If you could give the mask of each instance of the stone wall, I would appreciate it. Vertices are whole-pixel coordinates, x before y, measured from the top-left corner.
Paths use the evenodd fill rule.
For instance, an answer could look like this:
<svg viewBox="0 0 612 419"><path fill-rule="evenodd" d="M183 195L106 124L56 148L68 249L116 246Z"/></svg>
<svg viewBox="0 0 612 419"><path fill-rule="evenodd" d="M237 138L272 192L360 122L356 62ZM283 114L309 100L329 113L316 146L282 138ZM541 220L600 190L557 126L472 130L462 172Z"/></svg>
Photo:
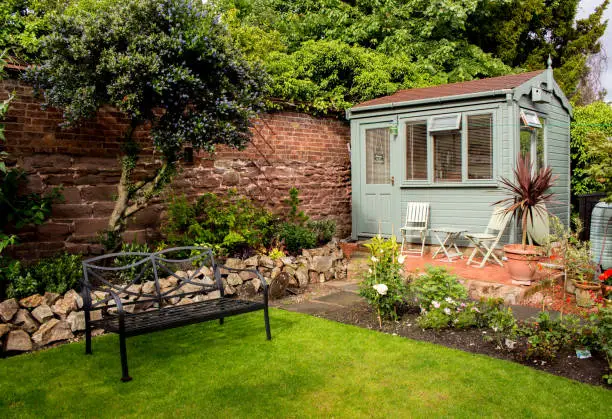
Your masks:
<svg viewBox="0 0 612 419"><path fill-rule="evenodd" d="M10 355L39 349L62 342L78 340L83 334L86 327L82 296L73 289L62 295L47 292L43 295L36 294L19 300L11 299L0 302L0 351ZM257 255L245 260L227 259L224 264L229 268L258 270L268 285L268 292L271 299L283 297L287 288L306 288L311 283L319 283L331 280L346 280L348 263L335 240L320 248L305 250L298 257L286 257L274 260L267 256ZM197 303L221 297L219 289L203 294L201 286L214 286L214 275L208 267L204 266L194 271L178 271L173 275L158 279L161 293L169 296L163 300L163 306L173 306ZM237 296L243 299L261 298L263 287L258 276L252 271L231 272L226 269L220 269L225 297L232 298ZM132 284L126 289L133 294L119 293L126 312L132 314L159 309L158 304L151 301L157 287L153 280ZM114 315L118 311L112 299L106 309L91 311L91 320L98 320L107 315ZM91 295L92 302L103 301L109 298L109 293L95 290ZM104 331L95 328L91 333L96 336ZM184 282L183 278L189 278L189 282Z"/></svg>
<svg viewBox="0 0 612 419"><path fill-rule="evenodd" d="M39 258L64 250L88 254L100 252L96 234L104 229L112 209L120 172L117 155L120 148L119 138L126 127L126 121L122 114L110 108L102 109L94 120L83 123L79 129L61 130L61 113L56 110L42 110L30 87L15 80L7 79L0 82L0 100L15 92L6 120L6 147L17 165L29 172L29 190L42 193L62 184L65 202L55 205L50 220L43 225L24 232L16 256L26 258ZM337 221L339 238L350 235L350 162L347 144L351 141L348 123L332 118L317 118L303 113L283 112L265 114L253 121L253 141L243 152L220 146L214 156L203 152L196 155L193 164L185 165L166 192L194 196L210 191L222 193L229 188L237 188L239 192L265 205L274 211L282 211L283 202L292 186L299 187L303 210L314 219L331 217ZM126 240L150 240L158 238L164 208L164 196L130 220L126 234ZM136 176L145 176L159 161L147 138L145 129L137 131L136 136L144 148Z"/></svg>

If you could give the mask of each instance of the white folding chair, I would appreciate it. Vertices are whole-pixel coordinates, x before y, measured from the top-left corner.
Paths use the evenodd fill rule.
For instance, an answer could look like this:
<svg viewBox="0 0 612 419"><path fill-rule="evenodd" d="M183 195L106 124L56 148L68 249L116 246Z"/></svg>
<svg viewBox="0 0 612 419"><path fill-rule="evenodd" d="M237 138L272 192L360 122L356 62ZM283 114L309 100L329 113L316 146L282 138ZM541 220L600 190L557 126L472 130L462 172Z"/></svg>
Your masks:
<svg viewBox="0 0 612 419"><path fill-rule="evenodd" d="M471 264L476 254L480 253L483 258L481 262L478 266L480 268L484 267L490 256L501 266L504 265L494 253L496 247L503 234L512 214L506 212L500 207L496 207L494 210L484 233L465 233L464 236L474 244L474 248L468 260L467 265Z"/></svg>
<svg viewBox="0 0 612 419"><path fill-rule="evenodd" d="M404 226L400 229L402 237L401 254L408 253L423 255L428 226L430 204L425 202L408 202ZM420 237L421 243L421 249L405 249L405 245L408 239L413 238L414 237Z"/></svg>

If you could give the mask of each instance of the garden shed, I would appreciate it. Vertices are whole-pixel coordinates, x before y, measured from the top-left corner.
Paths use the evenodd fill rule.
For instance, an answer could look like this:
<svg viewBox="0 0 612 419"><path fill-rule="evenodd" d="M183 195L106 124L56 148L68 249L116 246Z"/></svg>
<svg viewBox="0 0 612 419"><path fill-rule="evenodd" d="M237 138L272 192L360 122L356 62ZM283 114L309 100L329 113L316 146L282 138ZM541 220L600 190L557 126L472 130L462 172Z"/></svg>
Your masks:
<svg viewBox="0 0 612 419"><path fill-rule="evenodd" d="M566 224L570 218L570 123L572 107L553 77L553 71L549 62L548 69L492 78L398 91L394 94L358 104L346 112L351 125L352 211L352 234L354 238L372 236L378 233L399 235L408 202L430 202L430 226L453 226L475 231L484 231L492 211L491 204L501 199L500 176L512 178L518 154L529 154L535 169L548 165L558 177L554 187L555 201L548 209ZM505 241L516 240L517 226L512 222L506 233Z"/></svg>

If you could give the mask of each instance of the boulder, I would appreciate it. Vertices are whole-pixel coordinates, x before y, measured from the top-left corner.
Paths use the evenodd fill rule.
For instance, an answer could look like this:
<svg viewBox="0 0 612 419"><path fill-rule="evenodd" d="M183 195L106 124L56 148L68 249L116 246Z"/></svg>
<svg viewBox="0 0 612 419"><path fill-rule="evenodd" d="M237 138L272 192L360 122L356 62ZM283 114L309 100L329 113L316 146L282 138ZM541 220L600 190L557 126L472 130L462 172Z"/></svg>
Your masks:
<svg viewBox="0 0 612 419"><path fill-rule="evenodd" d="M239 286L237 290L238 294L241 298L250 298L256 295L257 293L256 289L252 283L252 281L248 281Z"/></svg>
<svg viewBox="0 0 612 419"><path fill-rule="evenodd" d="M247 271L241 271L239 274L239 275L243 281L247 281L252 279L257 278L257 277L256 273Z"/></svg>
<svg viewBox="0 0 612 419"><path fill-rule="evenodd" d="M309 277L308 270L304 265L300 265L296 271L295 272L295 276L298 282L300 288L306 287L308 285L309 281Z"/></svg>
<svg viewBox="0 0 612 419"><path fill-rule="evenodd" d="M128 292L136 294L137 295L134 295L128 294L130 299L134 300L138 298L141 293L143 286L143 284L131 284L127 289Z"/></svg>
<svg viewBox="0 0 612 419"><path fill-rule="evenodd" d="M232 286L237 286L242 284L244 282L243 281L239 274L235 273L230 273L227 278L227 283Z"/></svg>
<svg viewBox="0 0 612 419"><path fill-rule="evenodd" d="M196 277L204 277L202 276L211 277L213 276L213 274L211 270L208 266L202 266L198 268L196 273L195 274Z"/></svg>
<svg viewBox="0 0 612 419"><path fill-rule="evenodd" d="M206 285L211 285L211 286L215 284L215 281L208 276L202 276L204 277L194 278L192 281L192 282L201 284Z"/></svg>
<svg viewBox="0 0 612 419"><path fill-rule="evenodd" d="M235 294L236 293L236 289L232 286L226 283L224 285L224 293L226 296L230 296Z"/></svg>
<svg viewBox="0 0 612 419"><path fill-rule="evenodd" d="M261 255L259 258L259 266L263 266L263 267L271 269L275 267L276 266L274 260L268 256L265 255Z"/></svg>
<svg viewBox="0 0 612 419"><path fill-rule="evenodd" d="M173 277L175 276L170 276L166 279L173 278L177 280L175 283L175 285L178 281L178 278L188 278L189 276L189 274L187 272L183 271L176 271L175 274L177 278Z"/></svg>
<svg viewBox="0 0 612 419"><path fill-rule="evenodd" d="M321 273L328 271L332 268L334 260L331 256L314 256L313 259L311 269Z"/></svg>
<svg viewBox="0 0 612 419"><path fill-rule="evenodd" d="M207 299L217 299L221 297L220 291L219 290L209 292L206 296L209 298Z"/></svg>
<svg viewBox="0 0 612 419"><path fill-rule="evenodd" d="M281 268L280 267L276 267L272 269L270 276L273 279L277 277L281 272Z"/></svg>
<svg viewBox="0 0 612 419"><path fill-rule="evenodd" d="M19 305L24 308L30 308L32 309L37 307L45 303L45 299L42 295L38 294L35 294L28 297L24 298L19 301Z"/></svg>
<svg viewBox="0 0 612 419"><path fill-rule="evenodd" d="M18 311L20 309L19 305L15 299L11 298L0 303L0 319L4 322L8 323Z"/></svg>
<svg viewBox="0 0 612 419"><path fill-rule="evenodd" d="M86 329L85 319L85 315L83 311L73 311L67 317L66 321L70 326L72 332L82 331Z"/></svg>
<svg viewBox="0 0 612 419"><path fill-rule="evenodd" d="M324 273L319 273L319 281L320 283L324 283L326 281L326 277Z"/></svg>
<svg viewBox="0 0 612 419"><path fill-rule="evenodd" d="M275 267L280 268L282 268L284 265L281 259L279 258L277 259L273 259L275 264Z"/></svg>
<svg viewBox="0 0 612 419"><path fill-rule="evenodd" d="M56 341L72 339L74 336L71 330L70 324L66 321L63 320L51 319L47 323L43 324L37 332L32 335L32 340L39 345L43 346Z"/></svg>
<svg viewBox="0 0 612 419"><path fill-rule="evenodd" d="M315 283L319 282L319 276L318 272L314 271L309 271L309 283Z"/></svg>
<svg viewBox="0 0 612 419"><path fill-rule="evenodd" d="M183 305L192 304L194 301L192 299L188 298L183 298L175 305L179 306Z"/></svg>
<svg viewBox="0 0 612 419"><path fill-rule="evenodd" d="M224 264L226 266L229 268L239 269L243 269L246 267L245 263L241 260L237 258L228 258Z"/></svg>
<svg viewBox="0 0 612 419"><path fill-rule="evenodd" d="M7 324L4 324L0 323L0 338L1 338L6 334L11 331L11 326Z"/></svg>
<svg viewBox="0 0 612 419"><path fill-rule="evenodd" d="M244 265L248 267L251 266L258 266L259 262L259 256L256 255L249 258L244 261Z"/></svg>
<svg viewBox="0 0 612 419"><path fill-rule="evenodd" d="M289 285L290 277L287 273L283 273L281 272L278 276L271 280L269 287L269 295L271 299L275 299L282 298L288 285Z"/></svg>
<svg viewBox="0 0 612 419"><path fill-rule="evenodd" d="M198 285L190 283L185 283L178 289L179 293L185 294L201 292L204 289L199 285Z"/></svg>
<svg viewBox="0 0 612 419"><path fill-rule="evenodd" d="M54 314L50 307L48 305L44 304L34 309L31 313L36 320L40 323L45 323L50 320L54 318Z"/></svg>
<svg viewBox="0 0 612 419"><path fill-rule="evenodd" d="M156 294L156 289L155 282L153 281L146 281L143 285L142 283L141 292L143 294L147 294L151 295L152 294Z"/></svg>
<svg viewBox="0 0 612 419"><path fill-rule="evenodd" d="M79 294L74 290L70 290L66 292L64 296L64 300L68 299L69 300L73 300L76 308L74 309L81 309L83 306L83 300L80 294Z"/></svg>
<svg viewBox="0 0 612 419"><path fill-rule="evenodd" d="M32 350L32 342L28 333L23 330L16 330L9 332L4 346L4 350L8 352L11 351L16 351L23 352Z"/></svg>
<svg viewBox="0 0 612 419"><path fill-rule="evenodd" d="M261 280L257 277L250 281L252 284L255 290L255 292L258 292L261 286Z"/></svg>
<svg viewBox="0 0 612 419"><path fill-rule="evenodd" d="M46 292L45 292L44 296L46 305L51 306L60 298L60 295L56 293Z"/></svg>
<svg viewBox="0 0 612 419"><path fill-rule="evenodd" d="M282 263L286 266L289 266L295 269L297 266L293 257L285 257L281 258Z"/></svg>
<svg viewBox="0 0 612 419"><path fill-rule="evenodd" d="M289 266L285 266L282 271L285 272L291 276L295 275L296 270L293 267Z"/></svg>
<svg viewBox="0 0 612 419"><path fill-rule="evenodd" d="M18 326L22 329L31 334L37 330L39 326L38 322L34 319L28 310L24 309L20 309L14 317L12 323Z"/></svg>
<svg viewBox="0 0 612 419"><path fill-rule="evenodd" d="M68 296L68 298L63 298L58 300L51 308L52 311L61 318L63 319L72 311L77 310L77 302L72 296Z"/></svg>
<svg viewBox="0 0 612 419"><path fill-rule="evenodd" d="M102 311L100 310L92 310L94 311L90 311L90 320L92 321L101 320L102 318Z"/></svg>

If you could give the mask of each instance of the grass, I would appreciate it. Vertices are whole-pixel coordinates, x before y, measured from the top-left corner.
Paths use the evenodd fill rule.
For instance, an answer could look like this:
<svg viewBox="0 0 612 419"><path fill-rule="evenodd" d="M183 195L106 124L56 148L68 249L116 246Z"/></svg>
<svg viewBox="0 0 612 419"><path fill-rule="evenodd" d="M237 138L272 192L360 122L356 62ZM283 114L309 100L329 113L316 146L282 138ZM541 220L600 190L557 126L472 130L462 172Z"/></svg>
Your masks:
<svg viewBox="0 0 612 419"><path fill-rule="evenodd" d="M612 403L612 391L583 384L537 371L517 364L371 331L299 314L272 309L271 318L273 341L266 342L261 312L230 318L221 326L213 322L160 332L128 339L128 352L133 382L121 383L117 336L107 335L93 339L93 356L85 356L82 342L21 356L0 360L0 417L138 417L148 415L159 417L407 417L435 416L554 417L608 417Z"/></svg>

